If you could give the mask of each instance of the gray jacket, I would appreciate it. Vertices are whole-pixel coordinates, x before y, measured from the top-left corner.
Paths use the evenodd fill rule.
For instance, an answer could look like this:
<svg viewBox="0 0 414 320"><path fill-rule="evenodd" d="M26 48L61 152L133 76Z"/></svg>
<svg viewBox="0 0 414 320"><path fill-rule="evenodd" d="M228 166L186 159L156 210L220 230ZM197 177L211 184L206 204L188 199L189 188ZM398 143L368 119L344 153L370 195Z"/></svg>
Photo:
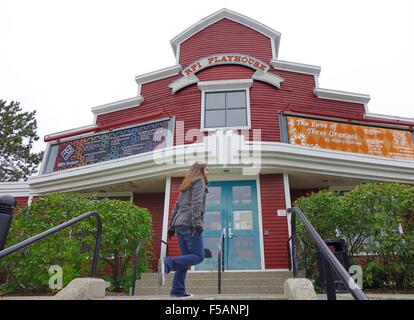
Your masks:
<svg viewBox="0 0 414 320"><path fill-rule="evenodd" d="M204 224L204 215L206 199L206 194L208 191L206 184L203 178L199 178L193 182L191 187L184 192L181 192L173 210L170 227L183 226L193 227L194 228L198 226L203 228Z"/></svg>

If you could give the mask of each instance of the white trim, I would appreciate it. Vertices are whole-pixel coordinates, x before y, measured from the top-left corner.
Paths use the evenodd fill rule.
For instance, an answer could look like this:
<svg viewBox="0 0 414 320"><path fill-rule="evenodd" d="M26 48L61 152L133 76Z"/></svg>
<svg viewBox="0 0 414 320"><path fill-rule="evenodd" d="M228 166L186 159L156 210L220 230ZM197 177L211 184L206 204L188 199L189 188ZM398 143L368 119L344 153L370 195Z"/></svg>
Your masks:
<svg viewBox="0 0 414 320"><path fill-rule="evenodd" d="M319 88L315 88L314 93L318 98L339 101L350 102L363 104L367 104L370 100L370 96L365 94L354 93L336 90L327 89Z"/></svg>
<svg viewBox="0 0 414 320"><path fill-rule="evenodd" d="M15 197L29 197L30 189L29 184L26 182L0 182L0 195L9 195Z"/></svg>
<svg viewBox="0 0 414 320"><path fill-rule="evenodd" d="M224 18L234 21L240 24L244 25L265 35L270 39L275 39L275 49L272 49L273 58L276 59L279 48L279 40L281 35L280 32L274 30L257 21L245 16L225 8L224 8L208 16L189 27L175 37L170 41L173 51L176 57L177 57L179 53L177 48L180 44L188 39L192 36L209 26L219 21Z"/></svg>
<svg viewBox="0 0 414 320"><path fill-rule="evenodd" d="M318 75L314 75L315 88L319 87L319 76Z"/></svg>
<svg viewBox="0 0 414 320"><path fill-rule="evenodd" d="M45 151L44 152L43 157L41 161L40 167L38 172L37 175L39 175L43 173L46 167L48 158L49 156L51 144L51 142L47 142L46 145Z"/></svg>
<svg viewBox="0 0 414 320"><path fill-rule="evenodd" d="M293 62L284 61L280 60L272 59L270 63L272 67L278 70L294 72L298 73L314 75L319 76L321 71L321 67L319 66L305 64Z"/></svg>
<svg viewBox="0 0 414 320"><path fill-rule="evenodd" d="M256 179L257 203L258 214L259 230L259 243L260 247L261 265L261 270L265 270L265 264L264 243L264 237L263 222L262 215L261 196L260 179L260 175L258 175Z"/></svg>
<svg viewBox="0 0 414 320"><path fill-rule="evenodd" d="M273 58L278 56L277 52L276 51L276 43L274 38L271 38L271 44L272 56Z"/></svg>
<svg viewBox="0 0 414 320"><path fill-rule="evenodd" d="M202 131L230 130L242 129L242 130L251 128L250 92L250 88L253 83L253 79L235 79L233 80L229 80L209 81L199 82L198 86L201 91L202 96L201 99L201 106L200 129ZM247 124L246 126L224 127L204 127L205 117L205 93L211 92L228 91L238 91L241 90L246 90L246 116Z"/></svg>
<svg viewBox="0 0 414 320"><path fill-rule="evenodd" d="M171 185L171 178L170 176L166 178L165 187L164 204L163 219L162 234L161 239L165 241L167 241L168 230L169 208L170 199ZM166 255L166 250L165 246L161 242L160 247L161 258L162 257Z"/></svg>
<svg viewBox="0 0 414 320"><path fill-rule="evenodd" d="M236 79L232 80L222 80L206 81L202 81L198 82L198 86L201 91L217 91L238 90L247 89L251 87L253 84L253 80L251 79Z"/></svg>
<svg viewBox="0 0 414 320"><path fill-rule="evenodd" d="M143 84L139 83L137 85L137 96L141 96L142 85Z"/></svg>
<svg viewBox="0 0 414 320"><path fill-rule="evenodd" d="M246 176L241 174L243 173L225 173L221 174L209 174L208 180L211 182L216 181L220 182L231 181L240 181L251 180L255 180L254 176ZM227 168L222 168L225 169Z"/></svg>
<svg viewBox="0 0 414 320"><path fill-rule="evenodd" d="M28 199L27 205L29 205L29 207L32 203L33 199L35 196L40 196L38 195L33 195L31 194Z"/></svg>
<svg viewBox="0 0 414 320"><path fill-rule="evenodd" d="M113 112L139 106L144 100L143 96L136 96L138 97L133 97L110 103L94 107L91 110L94 115L99 115Z"/></svg>
<svg viewBox="0 0 414 320"><path fill-rule="evenodd" d="M45 135L45 137L53 139L53 137L59 135L68 134L82 130L89 129L93 129L98 127L94 124L90 124L92 125L88 125L71 129L66 130L59 132L57 132L50 134Z"/></svg>
<svg viewBox="0 0 414 320"><path fill-rule="evenodd" d="M414 161L388 158L323 149L315 149L278 142L263 142L245 141L238 152L234 152L234 157L241 157L254 148L260 148L261 173L303 172L330 175L337 175L345 177L377 181L384 181L414 184ZM191 159L195 153L199 159L208 158L210 167L222 166L209 148L206 140L202 143L197 143L170 147L163 149L127 157L37 176L29 177L30 194L54 192L78 191L101 186L142 179L160 177L185 173L188 168L188 163L175 163L173 159ZM231 167L241 169L245 166L250 166L242 163ZM163 164L157 163L162 158Z"/></svg>
<svg viewBox="0 0 414 320"><path fill-rule="evenodd" d="M370 113L365 113L364 116L364 118L371 118L389 120L396 121L409 122L413 123L414 126L414 118L403 117L387 115L382 114Z"/></svg>
<svg viewBox="0 0 414 320"><path fill-rule="evenodd" d="M176 60L176 64L180 64L180 56L181 46L179 43L177 46L176 53L176 58L175 56Z"/></svg>
<svg viewBox="0 0 414 320"><path fill-rule="evenodd" d="M292 234L291 229L291 213L289 213L287 209L291 208L292 206L291 201L290 188L289 177L287 173L283 173L284 192L285 196L285 202L287 213L288 234L288 238L290 238ZM291 255L291 265L293 265L293 258ZM290 243L288 247L290 251Z"/></svg>
<svg viewBox="0 0 414 320"><path fill-rule="evenodd" d="M140 75L135 77L135 82L136 80L137 84L142 84L158 80L169 77L175 75L180 74L181 70L181 66L180 64L176 64L176 65L151 72Z"/></svg>

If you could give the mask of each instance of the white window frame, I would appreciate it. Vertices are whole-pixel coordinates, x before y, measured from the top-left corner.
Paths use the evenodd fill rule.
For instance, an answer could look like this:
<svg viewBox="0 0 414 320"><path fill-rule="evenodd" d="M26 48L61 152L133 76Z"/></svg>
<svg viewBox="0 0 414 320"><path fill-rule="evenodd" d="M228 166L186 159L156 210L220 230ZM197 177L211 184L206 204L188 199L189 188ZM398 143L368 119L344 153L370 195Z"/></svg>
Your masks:
<svg viewBox="0 0 414 320"><path fill-rule="evenodd" d="M253 83L253 79L235 79L233 80L224 80L206 81L202 81L198 82L198 87L202 93L201 106L201 118L200 129L203 131L230 130L235 129L251 129L250 102L250 95L249 90ZM246 112L247 126L220 127L205 127L205 94L212 92L228 92L231 91L246 91Z"/></svg>

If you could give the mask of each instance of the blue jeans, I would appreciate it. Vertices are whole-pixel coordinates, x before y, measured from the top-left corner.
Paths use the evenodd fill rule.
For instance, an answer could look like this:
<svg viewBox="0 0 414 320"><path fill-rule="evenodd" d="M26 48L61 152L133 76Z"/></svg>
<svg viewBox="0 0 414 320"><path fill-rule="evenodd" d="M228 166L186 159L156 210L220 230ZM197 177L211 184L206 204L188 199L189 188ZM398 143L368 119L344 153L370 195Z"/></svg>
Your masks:
<svg viewBox="0 0 414 320"><path fill-rule="evenodd" d="M193 228L189 227L180 227L178 226L175 228L180 249L182 255L172 258L165 257L164 261L166 268L166 272L175 271L171 292L171 294L179 295L185 293L185 281L188 268L193 265L201 263L204 259L204 247L202 234L193 234Z"/></svg>

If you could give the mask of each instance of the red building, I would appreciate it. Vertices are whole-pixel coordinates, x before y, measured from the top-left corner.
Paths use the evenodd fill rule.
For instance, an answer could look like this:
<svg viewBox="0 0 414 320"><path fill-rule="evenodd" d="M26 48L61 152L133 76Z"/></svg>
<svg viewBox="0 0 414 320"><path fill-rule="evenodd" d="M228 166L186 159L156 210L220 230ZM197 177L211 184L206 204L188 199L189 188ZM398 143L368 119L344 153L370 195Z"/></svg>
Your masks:
<svg viewBox="0 0 414 320"><path fill-rule="evenodd" d="M414 120L373 114L367 111L369 95L319 88L318 81L321 67L278 60L280 33L250 18L226 9L222 9L191 26L171 40L176 65L135 77L139 93L134 97L92 108L94 124L46 136L47 148L40 173L25 183L9 183L0 185L0 193L15 194L24 202L26 198L48 193L70 191L98 193L110 197L126 197L136 204L149 209L152 215L154 234L166 239L169 216L179 193L178 187L189 166L196 160L207 161L210 171L209 193L205 220L205 246L213 251L213 258L207 259L195 270L216 269L215 255L219 235L224 229L226 236L226 267L230 270L286 270L289 265L288 257L289 217L286 211L298 197L310 191L325 188L345 190L365 181L382 181L414 183L414 149L413 132ZM174 239L170 244L172 255L179 253Z"/></svg>

